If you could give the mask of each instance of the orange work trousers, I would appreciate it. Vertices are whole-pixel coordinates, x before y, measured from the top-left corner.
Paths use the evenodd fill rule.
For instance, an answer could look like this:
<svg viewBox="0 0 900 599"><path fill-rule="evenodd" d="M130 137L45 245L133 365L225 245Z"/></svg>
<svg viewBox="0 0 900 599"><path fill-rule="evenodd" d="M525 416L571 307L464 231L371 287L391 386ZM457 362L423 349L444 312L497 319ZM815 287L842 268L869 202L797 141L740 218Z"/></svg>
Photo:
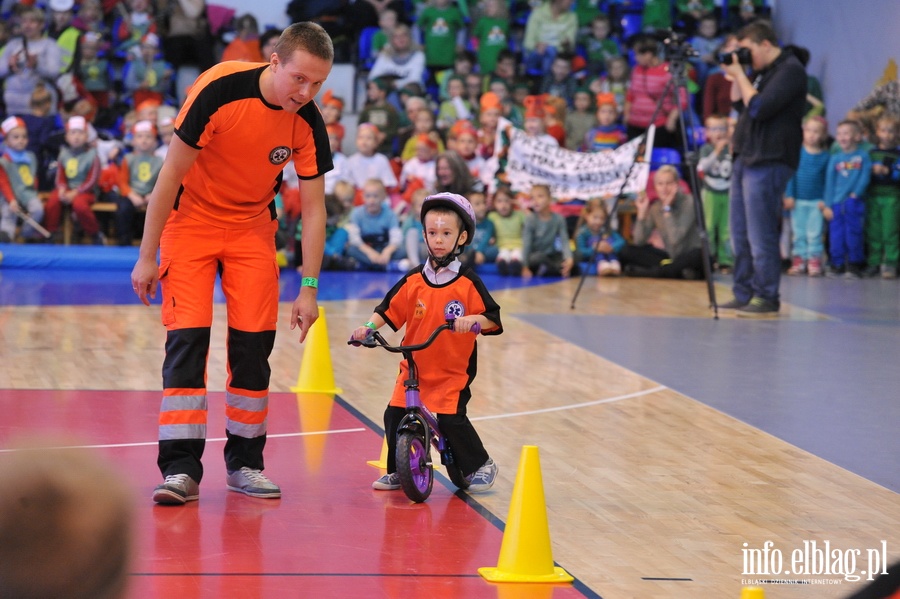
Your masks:
<svg viewBox="0 0 900 599"><path fill-rule="evenodd" d="M200 459L205 445L207 421L207 367L216 277L220 276L228 323L226 401L226 470L232 472L244 466L263 470L263 449L266 441L270 368L268 358L274 345L279 293L279 272L275 252L276 220L251 229L221 229L172 211L160 241L160 283L162 294L162 321L167 329L166 354L163 366L163 397L159 421L159 466L163 476L183 473L200 482L203 472Z"/></svg>

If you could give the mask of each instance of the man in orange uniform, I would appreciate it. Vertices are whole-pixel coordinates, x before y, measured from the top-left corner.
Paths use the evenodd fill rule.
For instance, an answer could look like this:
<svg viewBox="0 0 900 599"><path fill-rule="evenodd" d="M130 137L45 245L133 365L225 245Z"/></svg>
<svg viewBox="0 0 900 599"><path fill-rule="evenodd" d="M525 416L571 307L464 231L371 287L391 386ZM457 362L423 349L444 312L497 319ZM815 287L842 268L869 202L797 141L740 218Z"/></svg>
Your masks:
<svg viewBox="0 0 900 599"><path fill-rule="evenodd" d="M274 344L279 292L275 244L277 221L273 200L286 162L292 159L299 177L302 202L304 278L291 312L291 329L300 326L300 343L318 316L317 289L325 236L324 173L332 169L328 138L322 116L312 101L329 74L333 63L333 43L322 28L312 23L297 23L284 30L268 63L222 62L202 74L193 85L176 120L175 134L149 203L139 258L132 272L133 288L145 306L155 297L158 282L162 291L162 321L167 329L166 354L163 366L163 399L160 413L158 465L165 479L153 492L154 502L179 505L198 498L207 420L206 364L209 347L215 277L219 273L226 302L228 324L225 457L228 488L254 497L279 498L282 490L262 473L268 414L269 356Z"/></svg>

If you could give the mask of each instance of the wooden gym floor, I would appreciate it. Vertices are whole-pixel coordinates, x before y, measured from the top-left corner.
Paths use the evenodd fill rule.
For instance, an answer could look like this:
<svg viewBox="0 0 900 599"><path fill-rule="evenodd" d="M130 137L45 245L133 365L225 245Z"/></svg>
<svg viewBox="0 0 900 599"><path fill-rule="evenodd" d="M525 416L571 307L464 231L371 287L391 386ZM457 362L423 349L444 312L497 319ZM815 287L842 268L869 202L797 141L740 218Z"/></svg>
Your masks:
<svg viewBox="0 0 900 599"><path fill-rule="evenodd" d="M856 564L841 559L831 569L865 571L876 556L892 563L900 557L900 445L896 375L900 306L897 282L783 279L783 314L765 322L711 314L705 285L694 282L588 278L573 310L570 305L578 280L519 282L484 276L502 308L505 334L479 342L479 371L469 412L501 471L494 491L480 495L454 494L441 475L427 503L411 505L400 492L374 492L369 485L380 473L365 462L380 457L382 412L396 372L396 358L382 351L347 347L349 330L365 320L397 274L325 273L321 293L337 397L293 395L304 350L284 324L298 280L293 272L284 272L281 323L272 360L270 438L267 448L267 473L284 488L281 501L256 500L226 491L221 467L224 367L224 311L218 303L209 363L210 429L200 501L179 509L154 506L148 496L160 478L155 466L156 419L165 333L156 308L143 308L132 296L127 272L0 270L1 451L32 435L49 436L111 457L121 464L138 501L138 542L131 597L398 597L426 593L436 597L736 598L746 581L765 579L768 599L846 597L863 584L841 575L817 575L815 568L777 576L747 564L748 556L782 556L784 567L826 545L845 558L860 551ZM496 565L522 445L538 445L554 561L577 579L574 585L493 585L478 577L477 567ZM715 286L720 302L731 298L724 278Z"/></svg>

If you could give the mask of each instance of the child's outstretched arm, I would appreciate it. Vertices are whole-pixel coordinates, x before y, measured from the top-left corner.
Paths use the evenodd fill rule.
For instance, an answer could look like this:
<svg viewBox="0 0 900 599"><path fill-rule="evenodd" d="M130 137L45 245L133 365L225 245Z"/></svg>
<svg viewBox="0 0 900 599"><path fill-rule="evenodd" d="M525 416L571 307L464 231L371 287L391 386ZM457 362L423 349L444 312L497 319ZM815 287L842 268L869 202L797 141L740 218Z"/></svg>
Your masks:
<svg viewBox="0 0 900 599"><path fill-rule="evenodd" d="M368 322L361 326L356 328L352 333L351 338L354 340L364 340L370 332L376 330L385 324L386 324L383 318L378 313L373 313Z"/></svg>

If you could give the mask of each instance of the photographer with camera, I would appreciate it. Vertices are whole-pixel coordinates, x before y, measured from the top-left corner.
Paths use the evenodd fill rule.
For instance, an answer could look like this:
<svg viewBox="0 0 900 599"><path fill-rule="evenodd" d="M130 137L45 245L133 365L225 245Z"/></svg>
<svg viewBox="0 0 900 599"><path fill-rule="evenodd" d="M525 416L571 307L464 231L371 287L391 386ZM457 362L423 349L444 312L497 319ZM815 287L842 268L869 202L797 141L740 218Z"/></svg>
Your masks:
<svg viewBox="0 0 900 599"><path fill-rule="evenodd" d="M742 28L737 35L740 48L723 58L722 68L732 85L732 100L739 116L733 139L733 167L731 185L730 220L734 257L733 299L718 308L736 310L739 316L776 316L780 307L779 289L781 268L779 244L779 228L782 217L782 199L787 183L798 166L802 137L801 124L806 102L807 76L803 66L790 50L780 48L773 28L768 22L756 21Z"/></svg>

